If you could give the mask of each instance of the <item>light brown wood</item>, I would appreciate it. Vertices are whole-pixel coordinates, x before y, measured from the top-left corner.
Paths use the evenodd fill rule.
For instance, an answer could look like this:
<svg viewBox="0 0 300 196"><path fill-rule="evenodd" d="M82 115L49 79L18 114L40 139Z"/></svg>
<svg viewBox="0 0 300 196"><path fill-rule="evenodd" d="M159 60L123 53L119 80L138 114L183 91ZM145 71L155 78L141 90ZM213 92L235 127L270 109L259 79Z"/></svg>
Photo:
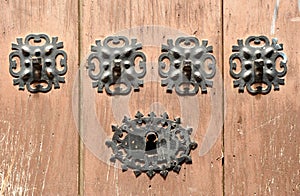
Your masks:
<svg viewBox="0 0 300 196"><path fill-rule="evenodd" d="M1 11L0 16L1 20L0 25L0 71L1 75L0 80L0 195L77 195L78 149L78 135L73 118L72 109L72 89L73 83L78 66L77 49L78 49L77 38L77 5L76 1L69 0L61 1L32 0L28 1L7 0L0 2ZM64 49L68 55L68 71L66 75L66 83L61 85L61 89L53 89L48 93L31 94L27 90L23 91L19 91L17 86L13 86L12 78L9 73L9 62L8 57L11 50L11 42L16 43L16 37L23 37L31 33L45 33L51 37L58 36L58 39L64 43Z"/></svg>
<svg viewBox="0 0 300 196"><path fill-rule="evenodd" d="M96 1L80 0L78 13L78 2L70 0L59 1L33 0L28 1L6 0L0 2L1 9L0 16L0 189L0 195L174 195L300 195L300 105L298 99L299 95L300 59L299 52L300 16L298 0L285 1L275 0L268 1L206 0L187 1L115 0L110 1L100 0ZM159 114L167 111L171 118L182 117L183 127L194 127L192 139L198 143L198 148L190 153L194 163L183 166L179 174L170 172L166 180L157 175L151 180L144 174L136 178L131 170L122 173L119 163L111 164L109 160L112 152L105 145L105 141L112 137L111 124L120 125L124 114L134 116L138 110L146 114L153 111ZM144 85L139 92L133 92L126 96L109 96L105 93L98 93L92 87L86 71L86 60L96 39L102 39L111 35L125 35L130 38L137 38L138 42L143 44L143 51L147 57L147 72ZM166 88L160 86L157 60L160 54L161 44L166 44L167 39L187 35L208 40L213 47L218 66L213 88L208 90L208 94L199 93L195 96L183 97L165 93ZM47 33L50 37L57 36L64 44L64 49L68 55L68 71L66 75L66 83L46 94L32 94L27 91L19 91L17 86L13 86L9 70L8 56L11 51L11 42L16 43L16 37L24 37L30 33ZM232 45L237 45L237 39L245 39L251 35L265 35L270 38L277 37L279 42L284 44L284 51L288 57L288 72L285 78L285 85L280 86L280 91L272 91L268 94L252 96L248 92L238 93L229 74L229 59ZM222 115L225 119L222 135ZM78 130L82 141L79 146ZM78 76L78 64L82 70ZM221 164L225 158L225 165Z"/></svg>
<svg viewBox="0 0 300 196"><path fill-rule="evenodd" d="M134 92L130 94L129 107L131 118L138 110L146 114L152 111L161 112L167 111L171 118L183 116L182 122L194 122L197 126L192 137L200 146L191 153L193 161L192 165L184 165L179 175L170 172L166 180L157 175L151 180L144 174L136 178L131 170L123 172L108 161L111 151L104 144L105 140L112 138L111 124L120 124L122 119L119 115L127 106L126 102L122 104L126 97L112 98L105 93L99 94L93 88L91 98L85 98L87 91L92 88L91 81L82 84L82 133L86 142L93 140L93 145L86 144L83 153L83 184L81 184L81 193L88 195L204 195L222 195L222 142L220 134L216 136L217 140L208 153L200 157L199 152L204 140L212 111L211 92L216 93L218 97L222 97L222 85L217 85L206 94L199 93L196 97L179 98L175 93L167 94L165 88L160 86L157 69L158 65L157 60L160 54L161 44L165 44L168 38L176 38L180 33L204 39L208 39L209 45L213 45L220 78L222 68L221 55L222 46L221 41L222 34L221 29L221 8L220 1L211 0L205 1L152 1L148 0L138 1L114 1L81 1L82 6L81 47L81 58L85 60L90 50L90 45L95 44L95 39L103 39L108 36L116 34L137 38L140 43L144 44L143 50L147 57L147 73L144 86L138 93ZM88 134L92 126L88 121L93 115L92 108L96 108L96 119L103 128L95 127L95 135ZM200 117L192 113L191 107L197 107L201 113ZM189 106L180 106L180 99L186 100ZM113 104L120 104L119 112L112 110L117 106ZM85 78L85 65L82 65L83 70L82 74ZM102 132L102 136L97 136L98 132ZM95 102L90 105L89 100ZM192 105L194 101L199 104Z"/></svg>
<svg viewBox="0 0 300 196"><path fill-rule="evenodd" d="M279 1L278 10L276 15L276 1L262 1L258 0L250 1L235 1L224 1L224 54L225 106L225 139L225 195L299 195L300 170L299 153L300 133L299 80L300 64L299 47L300 41L298 38L300 34L299 9L297 0L289 1ZM285 85L280 87L280 91L272 91L268 94L263 96L259 95L253 96L246 92L239 94L237 89L234 89L232 80L229 74L229 57L231 53L231 46L237 44L236 39L245 39L251 35L265 35L270 38L277 37L279 42L284 44L284 51L288 57L288 72L285 78Z"/></svg>

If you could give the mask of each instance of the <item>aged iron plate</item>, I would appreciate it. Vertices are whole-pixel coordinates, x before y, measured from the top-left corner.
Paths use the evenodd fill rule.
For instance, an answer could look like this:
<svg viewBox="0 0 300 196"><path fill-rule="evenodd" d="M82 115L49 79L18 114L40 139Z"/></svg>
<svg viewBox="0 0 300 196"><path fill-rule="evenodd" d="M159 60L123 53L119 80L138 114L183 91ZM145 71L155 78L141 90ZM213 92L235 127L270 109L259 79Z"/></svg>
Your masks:
<svg viewBox="0 0 300 196"><path fill-rule="evenodd" d="M158 61L159 63L159 74L162 78L166 78L161 81L161 86L167 86L167 92L172 92L174 86L176 91L179 95L194 95L198 93L200 87L202 93L207 93L207 87L213 87L213 81L211 80L214 76L216 72L216 62L215 57L211 54L213 49L212 46L207 46L208 42L207 40L202 40L202 44L200 46L199 40L195 37L180 37L176 39L175 44L174 44L172 39L168 39L167 42L168 45L162 45L161 51L163 52L160 56Z"/></svg>
<svg viewBox="0 0 300 196"><path fill-rule="evenodd" d="M30 34L25 37L25 41L21 38L17 38L17 44L13 43L12 46L12 51L9 56L9 60L10 64L9 70L10 74L14 77L13 84L15 85L19 85L19 90L24 90L26 85L27 90L32 93L42 92L44 93L50 91L53 83L55 89L60 88L59 82L64 84L65 80L63 76L67 71L67 54L62 50L63 46L63 42L58 42L58 37L52 37L51 43L49 37L44 34ZM59 59L60 56L60 62Z"/></svg>
<svg viewBox="0 0 300 196"><path fill-rule="evenodd" d="M234 79L234 87L238 87L239 92L244 92L245 85L247 90L251 94L266 94L270 92L273 84L274 86L274 90L279 90L279 85L284 85L284 77L287 72L287 56L282 52L283 48L283 44L278 44L276 38L272 38L272 44L266 36L249 36L246 40L244 45L242 38L238 40L238 45L232 47L233 54L231 55L229 60L230 64L230 74ZM280 69L279 71L275 64L279 64ZM241 64L239 68L237 64ZM238 68L240 71L237 71Z"/></svg>
<svg viewBox="0 0 300 196"><path fill-rule="evenodd" d="M190 136L192 132L191 128L186 129L180 126L180 117L174 120L170 120L167 113L165 113L158 118L153 112L145 116L138 111L134 119L124 117L122 126L112 126L112 130L114 133L111 141L107 141L106 145L112 149L113 153L110 160L114 162L118 159L122 164L122 168L125 172L128 168L132 169L137 178L142 173L146 173L151 178L158 172L163 178L167 177L169 171L179 172L183 163L192 163L192 160L190 156L190 151L196 148L197 144L191 141Z"/></svg>
<svg viewBox="0 0 300 196"><path fill-rule="evenodd" d="M112 95L126 95L130 93L133 86L134 91L139 91L139 87L143 85L143 80L139 80L145 76L146 72L146 58L145 54L140 51L142 49L142 45L138 43L136 39L131 39L131 44L129 44L129 40L124 36L112 36L105 38L102 45L101 40L96 40L96 45L93 45L91 48L92 53L88 56L88 70L89 76L93 81L93 87L98 89L99 94L103 92L103 88L105 88L107 94ZM137 63L141 72L137 71Z"/></svg>

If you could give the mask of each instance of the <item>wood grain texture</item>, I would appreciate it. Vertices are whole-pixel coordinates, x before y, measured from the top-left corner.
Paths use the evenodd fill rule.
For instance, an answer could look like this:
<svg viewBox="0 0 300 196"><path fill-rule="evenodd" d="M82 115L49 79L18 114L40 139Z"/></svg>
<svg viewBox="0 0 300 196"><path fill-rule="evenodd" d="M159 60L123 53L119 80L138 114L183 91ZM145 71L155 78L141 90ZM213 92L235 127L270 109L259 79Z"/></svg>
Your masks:
<svg viewBox="0 0 300 196"><path fill-rule="evenodd" d="M1 20L0 25L0 71L1 75L0 80L0 195L77 195L78 151L78 136L72 114L72 88L74 77L78 67L77 56L77 17L77 2L71 0L59 1L34 0L26 1L10 0L0 1L1 10L0 15ZM64 49L68 55L68 71L66 75L66 83L61 85L61 89L53 89L47 93L30 94L27 90L19 91L17 86L13 86L12 78L9 73L9 62L8 57L11 50L11 42L16 43L16 37L23 37L31 33L45 33L51 37L58 36L58 39L64 43Z"/></svg>
<svg viewBox="0 0 300 196"><path fill-rule="evenodd" d="M300 13L300 4L295 0L285 1L275 0L265 1L257 0L249 1L225 0L186 1L174 0L164 1L138 0L124 1L118 0L106 1L102 0L94 1L80 0L80 13L78 13L77 1L68 0L60 1L33 0L27 1L7 1L1 1L0 24L0 189L0 195L76 195L79 190L79 195L222 195L223 190L225 195L300 195L300 110L299 93L300 59L299 55ZM171 171L165 181L158 174L151 180L144 174L136 178L131 171L122 172L119 164L112 164L108 161L112 151L103 144L112 137L111 124L120 125L122 118L127 111L132 118L138 110L146 114L153 111L159 114L165 111L169 113L170 118L181 117L184 126L190 126L194 128L192 139L200 145L191 153L193 164L184 166L178 175ZM143 89L126 96L111 97L105 93L99 94L91 86L91 81L86 75L86 60L90 50L90 45L94 44L96 39L101 39L114 34L135 38L144 45L143 50L147 57L147 72ZM157 71L157 60L160 54L161 44L166 44L168 38L175 38L181 35L190 35L202 39L207 39L214 48L214 55L217 59L218 71L214 81L214 87L206 94L199 94L193 97L179 97L176 93L166 94L165 87L161 87ZM12 42L16 43L16 37L24 37L30 33L45 33L51 36L58 36L59 40L64 42L64 49L68 55L68 71L66 75L66 83L61 85L61 89L52 91L46 94L31 94L26 91L19 91L17 86L12 86L12 79L8 71L8 58ZM288 57L288 72L285 78L286 85L280 87L280 91L272 91L268 94L252 96L248 92L240 93L233 86L229 71L228 59L231 54L231 46L236 44L238 39L245 39L251 35L265 35L271 38L277 36L279 43L284 43L284 51ZM219 130L207 132L211 123L222 118L223 86L222 73L224 68L224 105L225 109L224 140ZM222 140L225 146L225 167L222 166ZM83 146L78 146L78 138L77 127L82 135ZM76 76L79 62L82 66L79 81ZM72 108L80 114L79 118L72 113ZM77 27L78 17L80 21L79 33ZM223 182L222 168L225 172L225 178ZM220 101L219 105L214 105L215 100ZM78 47L78 37L81 43Z"/></svg>
<svg viewBox="0 0 300 196"><path fill-rule="evenodd" d="M220 1L211 0L203 1L177 1L173 0L165 1L136 0L128 1L88 1L82 0L81 37L81 57L83 63L90 51L90 45L94 44L96 39L103 39L110 35L118 34L136 38L144 45L143 50L147 57L147 73L144 86L138 93L134 92L130 93L128 105L124 97L113 98L104 93L99 95L94 88L92 94L94 103L90 107L86 101L82 99L82 109L88 113L82 113L82 128L83 140L87 143L91 139L93 144L86 144L83 153L83 184L81 184L81 193L88 195L179 195L222 195L222 142L221 135L214 136L217 141L206 155L198 156L212 114L211 99L214 95L222 97L222 87L210 89L208 94L199 94L194 97L179 98L175 93L167 94L165 88L160 86L157 69L158 65L157 60L160 54L161 44L165 44L168 38L176 38L180 33L197 37L201 39L208 39L209 45L213 45L218 67L218 71L222 70L221 53L222 48L221 39L222 35L221 28L221 8ZM100 153L98 149L106 149L104 142L112 137L111 124L120 124L123 110L127 107L132 118L138 110L146 114L152 111L160 113L167 111L171 118L182 116L182 122L193 122L197 127L194 131L193 139L200 144L198 148L191 153L193 161L192 165L184 165L181 171L178 175L171 171L165 181L158 174L151 180L144 174L136 178L132 171L123 172L114 165L110 164L108 160L112 150L102 151L110 154L106 156ZM103 132L102 136L89 135L85 132L91 129L91 125L86 122L95 114L90 114L89 109L95 108L96 118L103 129L95 127L95 135L97 131ZM84 93L91 88L91 80L89 82L82 84L82 97L86 96ZM195 108L199 109L200 117L190 112ZM86 72L84 62L82 68L83 76ZM180 100L188 104L184 106Z"/></svg>
<svg viewBox="0 0 300 196"><path fill-rule="evenodd" d="M225 104L225 127L224 131L225 135L225 195L299 195L300 191L300 138L300 133L299 80L300 66L299 45L300 41L297 37L300 35L299 10L296 0L288 1L263 1L259 0L249 1L237 1L224 1L224 55ZM237 39L245 39L251 35L265 35L270 38L277 37L279 42L284 44L284 51L288 57L288 72L285 78L285 85L280 87L280 91L272 91L266 95L259 95L253 96L246 92L239 94L237 89L233 87L233 81L229 74L229 57L231 54L231 46L237 44Z"/></svg>

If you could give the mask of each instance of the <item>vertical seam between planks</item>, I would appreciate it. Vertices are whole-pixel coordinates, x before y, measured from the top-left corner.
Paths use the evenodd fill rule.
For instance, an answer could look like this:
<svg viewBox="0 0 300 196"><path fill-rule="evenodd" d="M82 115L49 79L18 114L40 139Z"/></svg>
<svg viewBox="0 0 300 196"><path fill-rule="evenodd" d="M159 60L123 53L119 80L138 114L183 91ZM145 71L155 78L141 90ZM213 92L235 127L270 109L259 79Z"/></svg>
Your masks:
<svg viewBox="0 0 300 196"><path fill-rule="evenodd" d="M82 119L82 80L81 61L81 44L82 46L81 39L82 38L81 31L81 8L82 2L83 1L79 0L77 2L78 10L77 8L78 18L78 45L78 54L77 52L78 58L78 77L79 83L78 94L79 92L78 101L78 119L79 129L78 148L78 195L84 195L84 178L83 155L83 144L81 140L82 130L83 132Z"/></svg>
<svg viewBox="0 0 300 196"><path fill-rule="evenodd" d="M224 64L225 66L225 58L224 53L225 55L224 46L224 0L220 0L221 8L221 43L222 49L221 47L222 65L222 118L223 122L222 131L222 186L223 196L225 196L225 125L225 105L224 107L225 101L225 86L224 81L225 69Z"/></svg>

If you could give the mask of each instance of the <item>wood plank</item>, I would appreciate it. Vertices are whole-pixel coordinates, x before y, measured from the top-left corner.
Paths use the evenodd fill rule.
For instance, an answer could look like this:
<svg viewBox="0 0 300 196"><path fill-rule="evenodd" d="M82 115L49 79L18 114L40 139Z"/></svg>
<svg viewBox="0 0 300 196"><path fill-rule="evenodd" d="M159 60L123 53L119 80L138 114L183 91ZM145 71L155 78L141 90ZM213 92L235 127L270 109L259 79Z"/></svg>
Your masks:
<svg viewBox="0 0 300 196"><path fill-rule="evenodd" d="M83 168L83 182L80 192L88 195L97 195L101 194L116 195L222 195L222 140L220 135L222 124L211 133L206 134L212 116L222 120L222 106L218 105L218 114L213 114L212 99L216 98L222 99L222 84L221 73L222 67L221 48L221 8L220 1L215 0L197 1L157 1L143 0L121 1L117 0L109 1L82 1L81 52L82 63L86 59L90 51L90 45L95 44L96 39L103 39L108 36L116 34L134 37L144 45L143 50L147 57L147 73L144 86L139 92L132 92L129 96L110 97L105 93L99 94L91 86L91 81L86 75L86 63L82 64L82 114L82 132L85 145L82 158ZM104 142L112 137L111 124L120 125L123 115L127 111L127 107L132 118L138 110L146 114L152 111L160 113L167 111L171 118L181 116L183 124L194 126L193 138L200 146L191 153L193 161L192 165L184 165L179 175L170 172L166 180L158 175L151 180L144 174L136 178L130 170L123 173L117 166L110 163L109 159L112 152L105 146ZM218 67L218 76L219 82L215 82L215 87L209 90L208 94L199 94L193 97L178 97L175 93L167 95L165 87L161 87L157 71L157 60L160 54L161 44L165 44L168 38L175 38L179 35L190 35L209 40L209 45L213 45ZM194 107L199 114L193 114ZM198 154L202 148L201 156Z"/></svg>
<svg viewBox="0 0 300 196"><path fill-rule="evenodd" d="M77 195L78 147L78 133L73 119L72 108L72 89L73 83L78 66L77 50L78 46L77 41L78 36L77 25L77 2L70 0L55 0L51 1L41 0L29 0L27 1L8 0L0 2L1 11L0 16L1 20L0 25L0 71L1 75L0 80L0 195L56 195L60 194L65 195ZM9 72L9 62L8 57L11 50L11 42L16 43L16 37L24 37L31 33L45 33L51 37L56 35L59 41L64 42L64 49L68 55L68 71L65 78L67 83L61 85L61 89L53 89L49 92L44 94L42 93L32 94L27 91L19 91L17 86L13 86L13 79Z"/></svg>
<svg viewBox="0 0 300 196"><path fill-rule="evenodd" d="M300 70L299 66L300 62L299 49L300 40L298 38L300 33L299 12L299 8L296 0L286 1L259 1L261 0L245 1L229 0L224 2L224 48L225 54L224 58L225 100L225 154L225 195L299 195L300 191L299 181L300 183L300 163L299 159L300 149L300 125L299 88L300 84L299 80ZM280 91L272 91L266 95L260 95L252 96L248 92L238 93L237 89L233 87L233 80L229 75L229 58L231 54L231 45L237 45L237 39L245 39L251 35L265 35L270 38L277 37L279 42L284 44L284 51L288 57L288 72L285 78L285 85L280 86Z"/></svg>

